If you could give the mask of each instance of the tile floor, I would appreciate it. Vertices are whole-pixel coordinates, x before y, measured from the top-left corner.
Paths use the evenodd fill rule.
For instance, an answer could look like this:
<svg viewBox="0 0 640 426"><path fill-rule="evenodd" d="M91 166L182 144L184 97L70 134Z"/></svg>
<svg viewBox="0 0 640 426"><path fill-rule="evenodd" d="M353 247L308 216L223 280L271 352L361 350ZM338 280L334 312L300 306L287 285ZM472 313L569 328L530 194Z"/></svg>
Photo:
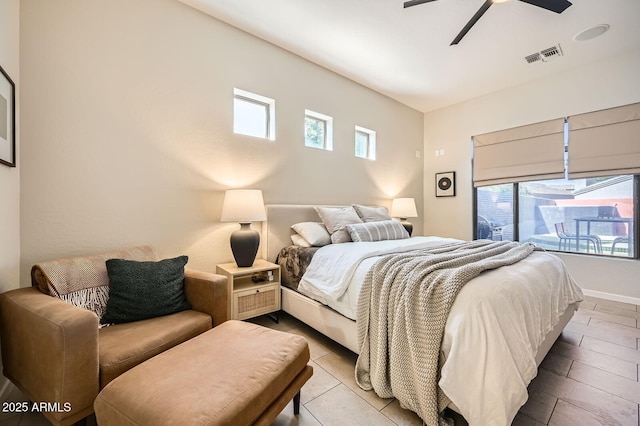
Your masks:
<svg viewBox="0 0 640 426"><path fill-rule="evenodd" d="M638 379L640 360L640 306L587 297L574 317L541 365L538 375L529 386L529 401L522 407L513 424L526 426L555 425L571 426L610 425L639 426L640 383ZM275 425L422 425L421 420L414 414L401 408L395 400L380 399L372 392L365 392L355 384L353 367L357 356L289 316L283 313L279 325L264 316L253 321L269 327L303 335L309 341L314 375L302 390L300 416L294 417L291 403L277 418ZM0 413L0 425L44 425L48 423L38 414L11 415ZM15 390L7 400L20 401L25 398ZM456 417L456 425L466 425L463 419ZM95 419L91 419L88 424L95 424Z"/></svg>

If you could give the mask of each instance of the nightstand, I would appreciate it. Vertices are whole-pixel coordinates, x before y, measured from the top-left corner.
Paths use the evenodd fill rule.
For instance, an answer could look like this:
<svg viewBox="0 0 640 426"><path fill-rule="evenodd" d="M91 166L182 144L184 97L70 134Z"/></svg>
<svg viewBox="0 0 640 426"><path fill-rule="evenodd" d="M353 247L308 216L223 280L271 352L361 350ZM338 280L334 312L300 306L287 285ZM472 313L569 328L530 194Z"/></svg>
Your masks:
<svg viewBox="0 0 640 426"><path fill-rule="evenodd" d="M228 291L231 296L229 300L229 310L232 319L242 320L265 314L276 312L280 310L280 269L279 265L260 259L256 259L251 267L238 267L235 262L216 265L217 273L226 276L228 280Z"/></svg>

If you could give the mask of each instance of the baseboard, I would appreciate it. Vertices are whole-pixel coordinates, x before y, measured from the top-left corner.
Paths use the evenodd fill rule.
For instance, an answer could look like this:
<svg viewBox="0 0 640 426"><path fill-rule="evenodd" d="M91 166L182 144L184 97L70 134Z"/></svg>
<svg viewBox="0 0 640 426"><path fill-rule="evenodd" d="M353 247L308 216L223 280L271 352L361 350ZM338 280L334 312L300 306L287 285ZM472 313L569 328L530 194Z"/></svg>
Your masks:
<svg viewBox="0 0 640 426"><path fill-rule="evenodd" d="M640 305L640 298L633 297L614 294L586 289L582 289L583 293L588 296L595 297L608 300L625 303L635 304L636 305Z"/></svg>

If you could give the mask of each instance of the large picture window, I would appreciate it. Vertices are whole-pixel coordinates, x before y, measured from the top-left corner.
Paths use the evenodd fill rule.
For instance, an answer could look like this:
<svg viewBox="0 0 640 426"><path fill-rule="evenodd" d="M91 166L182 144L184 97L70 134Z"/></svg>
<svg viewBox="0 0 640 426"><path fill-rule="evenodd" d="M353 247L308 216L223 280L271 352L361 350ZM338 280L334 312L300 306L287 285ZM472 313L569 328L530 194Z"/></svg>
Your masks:
<svg viewBox="0 0 640 426"><path fill-rule="evenodd" d="M563 132L559 131L557 120L507 130L474 137L475 237L479 239L504 240L531 242L547 250L638 259L638 206L640 199L640 145L637 141L637 133L640 129L640 103L566 118ZM500 153L505 148L509 154L500 158ZM557 139L563 135L562 143Z"/></svg>
<svg viewBox="0 0 640 426"><path fill-rule="evenodd" d="M508 240L533 243L547 250L625 257L634 257L634 225L637 217L634 208L637 197L636 179L632 174L594 178L546 180L497 185L477 188L476 197L477 212L476 235L477 239Z"/></svg>

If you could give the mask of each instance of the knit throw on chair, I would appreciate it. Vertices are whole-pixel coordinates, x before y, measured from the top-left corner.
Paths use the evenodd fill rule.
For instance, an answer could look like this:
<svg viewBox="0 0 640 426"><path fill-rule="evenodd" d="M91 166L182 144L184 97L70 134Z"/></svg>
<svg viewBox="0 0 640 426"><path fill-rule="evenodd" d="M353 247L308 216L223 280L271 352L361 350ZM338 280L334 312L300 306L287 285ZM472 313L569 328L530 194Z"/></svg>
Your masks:
<svg viewBox="0 0 640 426"><path fill-rule="evenodd" d="M66 302L91 311L101 318L105 311L109 293L109 280L105 262L109 259L125 259L141 261L147 261L156 260L156 254L151 246L142 246L96 255L62 259L44 262L34 265L31 271L32 285L37 285L42 292L59 298Z"/></svg>

